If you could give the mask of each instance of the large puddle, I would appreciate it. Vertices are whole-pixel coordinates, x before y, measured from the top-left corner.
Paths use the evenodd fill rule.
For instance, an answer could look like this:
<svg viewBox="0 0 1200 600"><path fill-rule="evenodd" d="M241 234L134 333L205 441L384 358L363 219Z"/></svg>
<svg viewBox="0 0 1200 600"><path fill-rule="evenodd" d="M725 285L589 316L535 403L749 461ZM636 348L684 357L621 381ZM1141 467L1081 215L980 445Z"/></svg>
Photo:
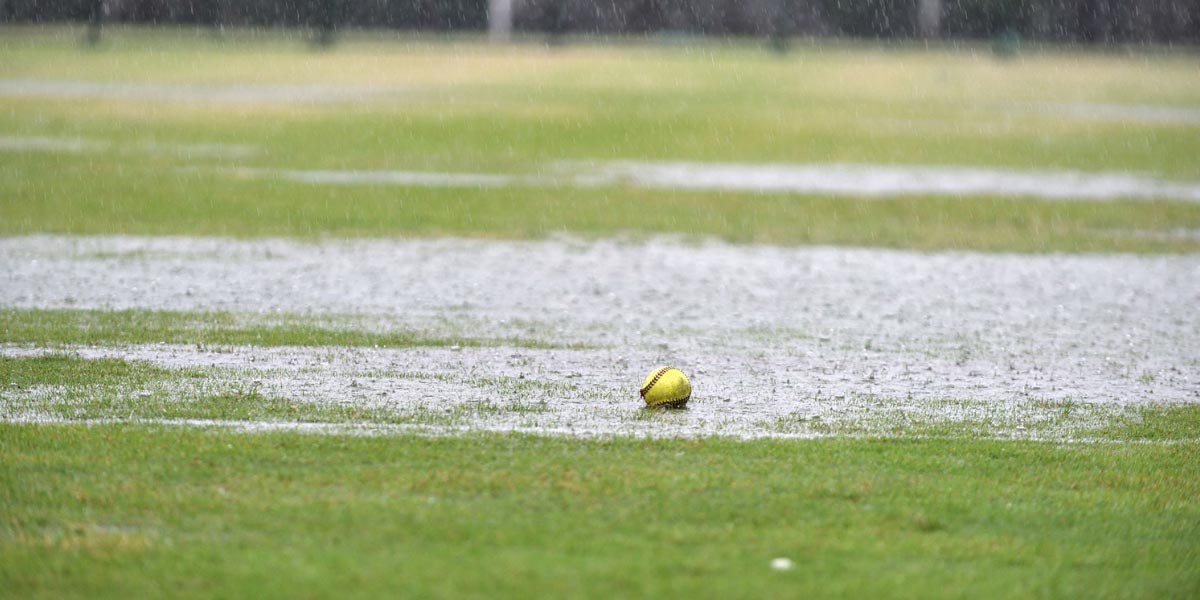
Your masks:
<svg viewBox="0 0 1200 600"><path fill-rule="evenodd" d="M562 186L589 187L624 185L643 188L764 193L793 193L877 198L922 195L957 197L995 196L1061 200L1111 201L1120 199L1200 202L1200 182L1176 182L1131 173L1036 170L1023 171L960 167L853 164L756 164L614 161L610 162L565 162L552 165L543 174L523 175L382 170L319 170L236 168L223 171L237 177L285 180L315 185L391 185L413 187L459 187Z"/></svg>
<svg viewBox="0 0 1200 600"><path fill-rule="evenodd" d="M399 92L402 88L358 85L312 84L191 84L34 80L11 80L0 80L0 97L25 97L67 99L96 99L215 103L227 104L254 103L290 104L296 103L357 102L383 95Z"/></svg>
<svg viewBox="0 0 1200 600"><path fill-rule="evenodd" d="M218 173L235 178L290 181L309 185L492 188L519 186L553 186L586 187L627 186L652 189L804 194L876 198L911 196L939 196L965 198L984 196L1015 197L1055 200L1109 201L1114 200L1158 200L1200 202L1200 181L1174 181L1137 173L999 169L953 166L857 164L780 164L622 161L559 161L527 174L416 171L402 170L341 170L256 167L244 164L214 170ZM153 142L119 143L103 140L71 137L0 135L0 152L125 153L172 154L182 158L250 159L262 153L256 146L232 144L189 144ZM208 167L196 165L179 169L182 173L211 172Z"/></svg>
<svg viewBox="0 0 1200 600"><path fill-rule="evenodd" d="M1021 108L1030 112L1065 116L1082 120L1110 122L1131 122L1158 125L1200 125L1200 107L1192 106L1173 106L1138 104L1079 103L1046 103L1029 105Z"/></svg>
<svg viewBox="0 0 1200 600"><path fill-rule="evenodd" d="M450 239L302 243L279 240L43 236L0 239L0 307L132 308L260 314L353 315L359 328L403 328L435 335L534 339L571 348L260 348L202 349L191 346L75 347L84 356L123 356L173 366L208 366L287 398L370 404L403 414L454 409L461 419L443 427L588 434L786 436L838 433L895 434L913 426L963 423L998 436L1070 439L1135 405L1200 400L1200 256L1031 256L694 244L659 239L643 242L559 240L523 242ZM680 413L646 414L635 391L645 373L658 364L676 364L694 379L693 408ZM8 344L0 354L24 354L41 350ZM504 406L530 403L539 409L505 411Z"/></svg>
<svg viewBox="0 0 1200 600"><path fill-rule="evenodd" d="M851 164L740 164L677 162L651 163L626 161L603 163L584 169L584 177L605 181L627 182L639 187L766 192L786 192L876 197L913 195L974 196L1013 196L1054 199L1110 200L1123 198L1136 199L1168 199L1200 202L1200 182L1171 182L1130 173L1110 172L1089 173L1074 171L1035 170L1026 171L960 167Z"/></svg>
<svg viewBox="0 0 1200 600"><path fill-rule="evenodd" d="M146 154L157 155L172 155L182 158L215 158L238 159L250 158L261 154L260 148L248 145L211 143L178 143L147 141L127 143L116 143L105 140L73 137L0 135L0 152L41 152L79 154L90 153Z"/></svg>

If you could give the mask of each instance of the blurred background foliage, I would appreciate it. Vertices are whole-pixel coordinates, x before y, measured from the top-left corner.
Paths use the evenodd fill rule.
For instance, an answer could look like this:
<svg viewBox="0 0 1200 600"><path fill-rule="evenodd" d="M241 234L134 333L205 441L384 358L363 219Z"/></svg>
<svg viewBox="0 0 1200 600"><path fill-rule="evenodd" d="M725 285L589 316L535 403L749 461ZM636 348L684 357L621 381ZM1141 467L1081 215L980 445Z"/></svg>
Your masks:
<svg viewBox="0 0 1200 600"><path fill-rule="evenodd" d="M842 35L883 38L929 37L990 38L1007 33L1038 40L1105 43L1200 43L1200 3L1196 0L605 0L512 0L513 27L519 32L558 34L621 34L696 33L719 35ZM277 26L358 27L440 31L479 30L487 28L489 0L0 0L0 22L89 21L99 10L109 22L192 24L215 26Z"/></svg>

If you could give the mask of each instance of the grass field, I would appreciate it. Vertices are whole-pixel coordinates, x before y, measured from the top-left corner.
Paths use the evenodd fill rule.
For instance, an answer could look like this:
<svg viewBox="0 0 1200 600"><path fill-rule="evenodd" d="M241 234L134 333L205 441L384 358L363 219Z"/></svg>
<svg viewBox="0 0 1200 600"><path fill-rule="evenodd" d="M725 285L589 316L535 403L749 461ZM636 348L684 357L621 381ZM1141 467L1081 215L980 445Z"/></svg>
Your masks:
<svg viewBox="0 0 1200 600"><path fill-rule="evenodd" d="M0 26L0 598L264 596L561 597L919 597L1190 598L1200 595L1200 319L1192 308L1199 299L1200 203L1177 197L1095 199L1012 194L851 194L643 187L631 181L536 180L570 162L665 161L753 165L859 165L1148 178L1186 187L1200 181L1200 80L1191 50L1035 47L1004 61L982 46L803 42L782 56L751 40L575 40L559 48L529 40L497 47L473 38L349 33L331 50L313 50L299 33L108 27L100 48L83 48L78 28ZM692 409L670 413L639 409L636 384L659 361L683 365L697 384ZM517 183L452 185L352 180L357 173L480 174ZM287 175L340 174L348 184Z"/></svg>
<svg viewBox="0 0 1200 600"><path fill-rule="evenodd" d="M1103 204L1012 198L899 197L885 201L812 195L521 186L499 189L456 189L386 185L336 186L231 177L219 167L505 173L530 173L567 160L678 160L751 163L848 163L1130 172L1183 181L1200 180L1198 123L1079 117L1065 111L1116 106L1188 109L1200 104L1194 56L1182 51L1100 55L1052 48L1000 62L981 48L930 50L907 46L806 45L781 58L748 41L664 47L643 44L583 45L549 49L533 44L494 48L470 39L352 37L331 52L312 51L296 36L238 33L218 38L203 32L114 30L101 51L81 50L71 30L8 29L0 43L0 78L5 80L180 85L196 99L162 102L152 89L128 88L125 96L78 97L62 91L0 96L0 134L95 144L78 152L5 152L0 168L0 232L11 235L28 232L320 236L448 235L539 237L564 231L584 235L678 233L749 242L1032 251L1191 251L1200 241L1171 233L1200 227L1197 203L1120 201ZM218 87L286 85L382 91L359 102L281 102L273 95L238 102L210 101ZM252 151L246 159L221 156L220 146Z"/></svg>
<svg viewBox="0 0 1200 600"><path fill-rule="evenodd" d="M7 426L3 438L6 559L0 570L13 597L112 596L135 594L194 596L336 596L348 590L375 595L520 597L531 594L571 597L649 596L751 597L805 595L903 597L1192 597L1196 592L1198 466L1194 446L1142 444L1075 446L986 441L840 440L744 443L716 440L582 442L558 438L497 437L372 439L270 434L249 435L131 427ZM775 557L791 557L797 568L777 573L768 566Z"/></svg>

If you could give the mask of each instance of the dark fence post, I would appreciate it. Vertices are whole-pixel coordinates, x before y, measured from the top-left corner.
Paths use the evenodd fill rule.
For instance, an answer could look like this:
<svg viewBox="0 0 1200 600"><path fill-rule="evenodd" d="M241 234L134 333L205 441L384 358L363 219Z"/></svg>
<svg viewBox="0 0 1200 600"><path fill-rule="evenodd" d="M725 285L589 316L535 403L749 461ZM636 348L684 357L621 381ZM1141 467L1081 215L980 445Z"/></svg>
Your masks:
<svg viewBox="0 0 1200 600"><path fill-rule="evenodd" d="M94 46L98 45L101 39L101 31L104 15L104 0L91 0L89 6L88 25L85 39L88 46Z"/></svg>
<svg viewBox="0 0 1200 600"><path fill-rule="evenodd" d="M315 43L320 46L325 47L331 46L335 40L335 32L338 19L338 4L339 0L316 0L315 13L315 22L314 24L316 28Z"/></svg>
<svg viewBox="0 0 1200 600"><path fill-rule="evenodd" d="M209 25L213 34L218 35L223 33L227 18L225 13L227 9L227 0L209 0L209 8L211 12L208 16Z"/></svg>
<svg viewBox="0 0 1200 600"><path fill-rule="evenodd" d="M776 0L770 25L769 44L774 51L782 54L788 51L791 37L795 29L796 13L795 0Z"/></svg>
<svg viewBox="0 0 1200 600"><path fill-rule="evenodd" d="M940 37L941 33L941 24L943 13L942 0L919 0L917 3L917 30L919 35L927 39L932 39Z"/></svg>
<svg viewBox="0 0 1200 600"><path fill-rule="evenodd" d="M563 44L568 27L568 7L566 6L567 0L549 0L547 7L546 21L547 33L547 45L556 46Z"/></svg>
<svg viewBox="0 0 1200 600"><path fill-rule="evenodd" d="M1108 41L1108 25L1109 9L1107 0L1084 0L1080 5L1080 12L1079 19L1082 39L1087 42L1094 43L1104 43Z"/></svg>

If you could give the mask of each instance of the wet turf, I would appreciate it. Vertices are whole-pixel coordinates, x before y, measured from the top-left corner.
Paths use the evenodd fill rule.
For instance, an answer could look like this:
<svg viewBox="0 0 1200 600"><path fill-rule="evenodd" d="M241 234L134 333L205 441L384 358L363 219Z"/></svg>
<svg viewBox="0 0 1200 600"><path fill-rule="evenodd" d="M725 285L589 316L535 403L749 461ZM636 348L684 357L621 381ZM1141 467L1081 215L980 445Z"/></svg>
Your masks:
<svg viewBox="0 0 1200 600"><path fill-rule="evenodd" d="M209 345L381 347L386 348L502 345L519 348L552 348L556 345L529 339L494 339L463 337L441 337L403 330L378 330L379 323L350 317L329 316L322 318L303 317L296 315L233 315L229 313L144 310L57 310L0 308L0 343L35 344L44 346L82 344L142 344L153 343Z"/></svg>
<svg viewBox="0 0 1200 600"><path fill-rule="evenodd" d="M1200 241L1158 234L1200 227L1200 206L1166 202L1078 203L991 197L860 199L801 194L651 190L615 185L586 189L535 186L499 190L377 186L348 187L239 179L209 168L243 166L276 169L389 170L529 174L561 160L638 160L805 164L839 163L1124 172L1184 181L1200 180L1196 124L1129 119L1099 120L1038 108L1074 102L1121 106L1190 107L1200 103L1191 57L1152 49L1131 56L1095 55L1052 48L1030 51L1018 61L1000 62L967 48L957 50L843 45L805 46L782 58L751 44L702 43L675 49L632 44L570 46L553 50L530 44L497 49L476 41L350 35L332 52L306 52L300 40L275 33L232 33L226 38L138 29L113 29L103 50L82 53L68 29L8 29L0 39L0 79L10 81L93 81L223 89L232 85L400 86L401 93L346 103L210 102L199 91L195 101L166 101L159 97L79 98L53 94L0 97L0 135L101 143L102 151L10 150L0 162L0 235L39 232L302 236L458 235L519 238L542 237L565 231L586 235L680 233L752 242L1024 251L1194 251ZM213 149L249 149L240 156Z"/></svg>
<svg viewBox="0 0 1200 600"><path fill-rule="evenodd" d="M2 425L0 429L0 499L7 515L0 525L0 577L7 593L21 597L238 596L335 596L346 592L420 597L641 596L776 597L815 593L827 597L1192 597L1199 588L1200 514L1195 503L1200 477L1193 447L1173 445L1061 445L1017 442L835 440L796 442L580 440L513 436L434 439L415 437L359 438L272 434L253 435L129 426L68 427ZM768 566L776 556L794 560L794 570L776 573Z"/></svg>
<svg viewBox="0 0 1200 600"><path fill-rule="evenodd" d="M1147 299L1185 302L1189 278L1157 280L1164 291L1149 296L1120 273L1102 278L1133 311L1073 315L1085 327L1055 339L1066 316L1043 309L1097 298L1062 286L1089 271L1080 263L1060 277L1015 278L1024 257L996 257L999 268L962 277L995 285L992 304L949 306L941 315L982 315L908 359L978 380L971 363L1010 369L979 396L1012 390L1019 374L1074 367L1121 348L1118 361L1091 371L1125 385L1127 407L1070 431L1093 443L994 441L999 423L1017 432L1014 410L980 421L913 420L913 410L956 412L960 404L822 396L785 370L799 363L828 383L868 392L890 375L867 364L908 365L896 355L928 333L923 302L908 303L912 325L881 348L872 320L906 315L876 310L832 339L819 326L785 329L759 323L733 330L732 352L755 365L711 376L805 395L806 410L779 413L772 432L862 435L863 418L813 418L823 410L895 411L906 418L881 439L766 440L593 438L482 434L416 438L393 427L380 437L245 431L264 421L431 425L442 434L477 419L535 423L558 409L553 396L598 386L643 431L662 433L672 415L624 409L620 373L645 371L621 357L577 351L579 364L610 369L590 384L551 360L576 351L528 347L492 314L461 322L507 333L481 337L426 323L380 331L339 319L203 312L91 311L114 299L147 298L142 282L78 310L4 309L0 409L60 423L0 423L0 597L339 597L351 594L419 597L1196 597L1200 592L1200 413L1194 404L1154 405L1152 390L1183 391L1196 369L1185 344L1154 350L1195 325L1188 312L1172 318ZM334 51L311 52L298 37L277 32L110 28L99 51L81 51L76 29L0 28L0 81L50 82L40 94L0 92L0 236L47 233L329 237L456 236L514 238L682 235L731 241L1032 252L1193 252L1200 249L1200 206L1168 202L1063 202L996 197L861 199L807 195L538 186L495 189L328 186L237 178L235 167L525 174L560 160L676 160L788 164L847 163L1127 172L1171 180L1200 181L1200 136L1193 120L1146 119L1144 114L1190 114L1200 102L1194 55L1152 48L1104 54L1035 47L1014 61L995 61L985 49L805 43L783 58L752 43L517 45L499 48L471 39L349 34ZM392 86L387 94L341 104L317 93L306 102L279 102L279 85ZM421 398L434 390L474 401L398 415L361 399L368 390ZM251 367L267 355L286 367L273 375L317 395L318 402L260 391ZM1089 406L1067 399L1021 399L1049 427L1088 415ZM1011 360L1012 325L1064 343ZM396 369L397 360L459 371L472 352L494 361L460 378ZM180 361L214 359L196 344L253 344L219 352L223 367L180 368ZM132 253L87 259L143 267L173 259ZM629 352L637 363L678 356L688 343ZM616 318L565 333L613 341ZM52 272L14 257L33 294ZM854 303L838 302L789 314L828 317ZM1041 288L1028 298L1063 301L1012 304L1014 285ZM797 353L775 352L779 373L762 367L768 348L802 345ZM90 419L169 420L173 425L61 422ZM180 419L219 419L235 425L197 428ZM779 303L746 294L755 314ZM52 302L69 307L97 285ZM777 556L793 560L791 571L770 570ZM542 379L520 377L546 358ZM253 83L258 97L230 102ZM575 290L578 298L599 298L594 286ZM769 395L749 410L777 407ZM906 287L931 295L925 279Z"/></svg>

